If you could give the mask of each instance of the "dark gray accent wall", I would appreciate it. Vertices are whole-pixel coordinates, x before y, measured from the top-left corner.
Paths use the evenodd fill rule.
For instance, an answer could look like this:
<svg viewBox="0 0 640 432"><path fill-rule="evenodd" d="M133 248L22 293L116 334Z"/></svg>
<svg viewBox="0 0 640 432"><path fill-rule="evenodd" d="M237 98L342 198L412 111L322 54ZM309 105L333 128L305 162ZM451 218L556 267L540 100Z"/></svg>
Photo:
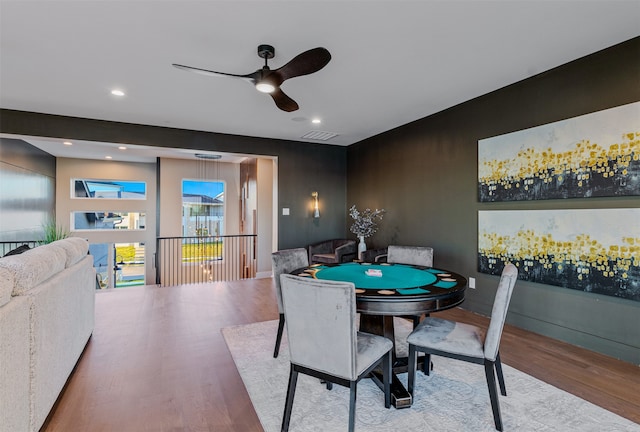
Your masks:
<svg viewBox="0 0 640 432"><path fill-rule="evenodd" d="M468 289L463 307L488 316L498 282L497 277L477 273L478 210L525 209L621 208L640 207L640 197L559 200L524 202L478 203L477 195L477 144L478 140L606 109L640 100L640 37L629 41L567 64L351 146L348 150L348 201L361 207L384 208L388 211L380 225L380 231L371 238L370 248L389 244L433 246L435 265L476 278L477 289ZM508 319L509 323L640 365L640 303L556 287L519 281L514 292Z"/></svg>
<svg viewBox="0 0 640 432"><path fill-rule="evenodd" d="M55 188L56 166L55 158L47 153L21 140L5 138L0 138L0 241L32 241L41 239L43 234L42 226L55 212Z"/></svg>
<svg viewBox="0 0 640 432"><path fill-rule="evenodd" d="M278 157L278 248L306 247L310 243L330 238L337 238L345 236L346 206L346 148L328 145L256 138L233 135L96 120L3 109L0 113L0 132L13 134L142 145L272 156ZM322 208L322 218L315 220L311 217L310 204L312 191L319 191ZM282 207L290 208L290 216L282 216Z"/></svg>

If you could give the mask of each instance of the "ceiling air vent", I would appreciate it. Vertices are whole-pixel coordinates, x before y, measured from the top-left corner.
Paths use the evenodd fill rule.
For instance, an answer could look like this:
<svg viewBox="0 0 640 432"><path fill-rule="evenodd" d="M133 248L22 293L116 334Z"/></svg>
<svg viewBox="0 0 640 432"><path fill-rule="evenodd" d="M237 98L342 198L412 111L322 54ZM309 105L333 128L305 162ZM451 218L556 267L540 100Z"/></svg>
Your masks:
<svg viewBox="0 0 640 432"><path fill-rule="evenodd" d="M324 131L320 131L314 130L308 132L300 138L305 139L310 139L314 140L327 141L337 136L338 136L338 134Z"/></svg>

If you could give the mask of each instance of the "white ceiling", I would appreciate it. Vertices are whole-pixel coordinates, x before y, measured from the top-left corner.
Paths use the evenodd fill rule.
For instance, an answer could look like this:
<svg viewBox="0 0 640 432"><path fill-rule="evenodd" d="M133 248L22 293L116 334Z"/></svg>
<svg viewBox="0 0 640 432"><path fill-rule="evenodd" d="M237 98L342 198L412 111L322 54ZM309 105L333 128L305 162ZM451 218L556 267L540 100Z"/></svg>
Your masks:
<svg viewBox="0 0 640 432"><path fill-rule="evenodd" d="M640 0L564 1L489 0L361 1L218 1L156 0L12 1L0 0L0 108L270 138L315 142L301 137L313 129L338 134L326 144L348 145L421 118L586 55L640 35ZM318 73L287 80L281 88L301 106L290 114L278 109L268 95L261 94L245 81L229 77L210 77L173 68L172 62L237 74L252 73L264 64L255 51L262 42L275 46L277 56L268 62L272 69L283 65L299 53L322 45L333 54L330 63ZM57 156L73 156L74 150L54 142L44 149ZM114 87L124 90L127 96L119 98L109 94ZM323 119L321 125L310 124L313 116Z"/></svg>

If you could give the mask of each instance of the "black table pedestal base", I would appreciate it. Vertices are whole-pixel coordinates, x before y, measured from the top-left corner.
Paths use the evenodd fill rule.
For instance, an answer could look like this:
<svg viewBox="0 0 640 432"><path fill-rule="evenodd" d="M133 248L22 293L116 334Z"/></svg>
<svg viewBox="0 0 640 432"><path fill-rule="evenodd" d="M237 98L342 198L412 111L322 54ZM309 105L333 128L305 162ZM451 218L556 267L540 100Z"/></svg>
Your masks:
<svg viewBox="0 0 640 432"><path fill-rule="evenodd" d="M407 357L397 357L394 346L392 358L393 365L392 370L391 395L391 401L396 409L407 408L412 405L412 397L398 378L397 374L408 372L408 361ZM393 316L382 316L361 314L360 331L382 335L394 341L395 337L393 325ZM383 390L382 375L381 371L374 371L371 377L376 384ZM418 356L417 363L417 370L421 372L424 362L424 356Z"/></svg>
<svg viewBox="0 0 640 432"><path fill-rule="evenodd" d="M411 396L394 373L392 374L391 391L391 402L396 409L407 408L412 405L412 398ZM383 390L384 388L382 381L382 374L377 371L372 373L371 379Z"/></svg>

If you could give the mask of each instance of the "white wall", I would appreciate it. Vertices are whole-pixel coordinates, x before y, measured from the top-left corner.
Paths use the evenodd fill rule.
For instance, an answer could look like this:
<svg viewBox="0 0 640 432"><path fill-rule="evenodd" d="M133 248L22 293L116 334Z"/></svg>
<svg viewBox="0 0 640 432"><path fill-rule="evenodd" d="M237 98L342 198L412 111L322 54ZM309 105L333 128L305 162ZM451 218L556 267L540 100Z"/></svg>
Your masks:
<svg viewBox="0 0 640 432"><path fill-rule="evenodd" d="M78 231L70 231L71 235L89 239L89 243L126 243L141 242L145 244L145 279L147 284L155 284L155 271L153 258L155 253L156 241L156 165L152 163L126 163L122 162L78 159L59 157L56 163L56 221L68 231L71 225L71 211L98 212L109 210L146 213L146 228L142 230L120 230L98 231L94 230ZM146 200L94 199L71 198L72 194L71 180L75 178L138 181L146 183Z"/></svg>
<svg viewBox="0 0 640 432"><path fill-rule="evenodd" d="M224 230L223 235L234 235L239 233L240 208L239 201L240 197L239 164L235 164L209 161L208 164L216 164L216 167L203 168L203 162L196 160L168 159L162 158L160 162L160 237L181 236L182 216L182 180L201 180L222 181L225 185L225 197Z"/></svg>
<svg viewBox="0 0 640 432"><path fill-rule="evenodd" d="M109 161L57 158L56 203L56 216L60 224L69 230L72 211L101 211L108 209L146 213L146 229L142 231L90 231L72 232L72 235L88 238L91 243L108 243L145 242L145 275L147 284L155 284L154 258L156 251L156 197L159 189L160 237L181 236L182 212L182 179L203 179L215 172L218 178L206 178L210 180L219 180L225 182L225 235L239 234L240 202L241 185L239 175L239 164L218 163L215 170L203 170L200 160L160 159L160 183L156 187L156 163L125 163ZM258 158L257 223L258 244L257 255L257 271L259 277L269 276L271 272L271 252L276 249L274 231L274 194L277 184L274 180L276 161L268 158ZM71 178L106 179L144 181L147 185L147 201L121 200L99 200L71 199Z"/></svg>
<svg viewBox="0 0 640 432"><path fill-rule="evenodd" d="M224 235L232 235L239 234L241 205L240 200L241 193L240 164L218 163L215 168L203 168L201 161L193 160L161 159L160 164L160 237L180 236L181 218L181 187L183 179L197 179L218 180L225 182L225 230ZM270 158L257 158L258 179L257 202L257 277L267 277L271 275L271 252L275 251L274 238L273 197L277 185L274 181L275 170L274 165L275 161Z"/></svg>
<svg viewBox="0 0 640 432"><path fill-rule="evenodd" d="M274 235L274 226L277 231L277 226L274 222L274 212L277 207L274 206L274 190L276 190L274 183L275 165L275 161L270 159L258 159L257 164L257 225L258 243L257 254L258 258L257 269L257 273L258 277L269 277L272 271L271 264L271 253L277 249L277 232Z"/></svg>

